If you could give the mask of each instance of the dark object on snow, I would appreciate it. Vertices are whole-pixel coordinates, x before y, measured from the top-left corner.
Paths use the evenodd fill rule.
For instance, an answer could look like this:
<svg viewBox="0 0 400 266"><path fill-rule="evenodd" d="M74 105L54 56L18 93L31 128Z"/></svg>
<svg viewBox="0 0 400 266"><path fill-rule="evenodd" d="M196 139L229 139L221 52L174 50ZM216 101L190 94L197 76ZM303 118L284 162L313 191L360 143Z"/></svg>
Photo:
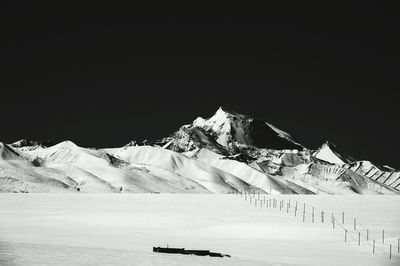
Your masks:
<svg viewBox="0 0 400 266"><path fill-rule="evenodd" d="M211 252L208 250L186 250L183 248L171 248L153 247L153 252L162 253L180 254L187 255L207 256L214 257L232 257L229 255L219 253Z"/></svg>

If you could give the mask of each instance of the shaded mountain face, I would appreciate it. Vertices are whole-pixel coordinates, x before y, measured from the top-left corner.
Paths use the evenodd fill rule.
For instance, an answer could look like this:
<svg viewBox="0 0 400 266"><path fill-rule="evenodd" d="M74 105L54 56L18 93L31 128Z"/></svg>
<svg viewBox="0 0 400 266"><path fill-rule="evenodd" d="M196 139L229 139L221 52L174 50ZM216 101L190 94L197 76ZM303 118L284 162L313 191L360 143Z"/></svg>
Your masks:
<svg viewBox="0 0 400 266"><path fill-rule="evenodd" d="M22 156L16 151L7 145L1 142L0 143L0 159L3 160L18 160L22 159Z"/></svg>
<svg viewBox="0 0 400 266"><path fill-rule="evenodd" d="M39 192L142 193L229 193L233 191L254 190L262 193L283 194L400 194L400 172L387 166L380 166L368 161L359 161L344 153L329 141L316 150L311 150L294 141L290 134L272 125L245 115L219 108L213 116L207 119L199 117L190 124L183 126L168 137L157 141L140 143L133 141L123 147L106 149L83 148L70 141L66 141L47 147L39 142L22 140L10 145L0 143L0 192Z"/></svg>

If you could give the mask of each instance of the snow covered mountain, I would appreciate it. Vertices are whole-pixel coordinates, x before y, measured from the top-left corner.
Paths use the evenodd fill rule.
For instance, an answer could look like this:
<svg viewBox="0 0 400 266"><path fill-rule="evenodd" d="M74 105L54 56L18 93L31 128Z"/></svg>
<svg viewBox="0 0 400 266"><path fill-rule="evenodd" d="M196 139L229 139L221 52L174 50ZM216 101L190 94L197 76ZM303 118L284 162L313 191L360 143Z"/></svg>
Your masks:
<svg viewBox="0 0 400 266"><path fill-rule="evenodd" d="M285 193L302 194L400 194L400 172L388 167L379 166L367 161L358 161L342 152L334 145L327 142L316 150L311 150L298 143L287 133L268 123L245 115L219 108L211 118L206 119L199 117L190 124L183 126L167 138L142 144L133 141L121 148L97 149L82 148L67 140L55 145L24 140L9 145L0 143L0 192L110 192L114 193L129 192L160 193L230 193L234 191L249 190L275 194Z"/></svg>
<svg viewBox="0 0 400 266"><path fill-rule="evenodd" d="M206 119L199 117L194 120L192 124L182 126L179 130L168 137L160 140L155 143L172 150L179 152L189 151L195 148L206 148L220 153L229 154L237 152L245 153L245 150L253 149L253 147L281 150L286 149L294 149L303 150L303 146L295 142L289 134L265 122L248 116L225 110L220 107L214 115L210 119Z"/></svg>

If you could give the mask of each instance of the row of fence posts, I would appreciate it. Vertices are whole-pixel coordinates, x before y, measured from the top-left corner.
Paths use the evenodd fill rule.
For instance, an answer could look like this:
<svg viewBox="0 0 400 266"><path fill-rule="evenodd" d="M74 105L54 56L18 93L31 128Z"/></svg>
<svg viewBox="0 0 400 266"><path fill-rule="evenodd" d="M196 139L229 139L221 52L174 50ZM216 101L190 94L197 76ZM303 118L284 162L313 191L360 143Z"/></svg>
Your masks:
<svg viewBox="0 0 400 266"><path fill-rule="evenodd" d="M260 190L255 191L247 190L233 190L233 194L238 194L247 201L248 198L251 205L254 203L255 207L264 207L268 208L277 209L278 207L278 200L275 198L271 198L271 193L269 199L267 198L265 193L260 193ZM341 212L341 220L342 224L338 223L335 216L333 212L331 214L331 220L332 228L335 229L335 226L338 225L343 228L344 232L344 242L348 242L348 235L351 236L349 230L344 227L345 223L345 212ZM369 229L366 229L366 235L363 235L359 230L357 233L358 239L352 239L356 240L359 246L361 245L361 236L365 236L367 241L372 240L372 253L375 254L377 248L376 245L376 240L370 238ZM307 204L303 203L302 217L302 221L305 222L306 218L306 205ZM316 214L314 207L311 207L311 222L314 223ZM286 204L286 213L289 213L292 205L291 199L288 199L288 202ZM298 201L295 201L294 208L294 217L298 217ZM279 200L279 211L285 210L284 200ZM389 258L392 259L392 252L393 244L388 244L389 252ZM321 211L321 223L324 223L326 215L325 211ZM357 220L355 217L353 220L353 231L357 231ZM400 238L397 238L397 253L400 253ZM381 242L385 245L385 231L383 228L382 233L382 238ZM385 252L384 250L381 251Z"/></svg>

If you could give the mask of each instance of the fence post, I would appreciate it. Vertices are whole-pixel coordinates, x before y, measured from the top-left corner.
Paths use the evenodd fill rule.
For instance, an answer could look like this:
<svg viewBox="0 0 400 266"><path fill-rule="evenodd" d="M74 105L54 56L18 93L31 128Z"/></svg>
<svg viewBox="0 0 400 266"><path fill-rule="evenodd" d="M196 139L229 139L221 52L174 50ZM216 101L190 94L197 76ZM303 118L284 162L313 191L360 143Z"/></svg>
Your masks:
<svg viewBox="0 0 400 266"><path fill-rule="evenodd" d="M375 240L373 240L373 255L375 252Z"/></svg>
<svg viewBox="0 0 400 266"><path fill-rule="evenodd" d="M397 242L398 246L398 253L400 253L400 238L398 238L398 244Z"/></svg>
<svg viewBox="0 0 400 266"><path fill-rule="evenodd" d="M335 217L333 215L333 229L335 229Z"/></svg>
<svg viewBox="0 0 400 266"><path fill-rule="evenodd" d="M343 211L342 213L342 223L344 226L345 222L345 215Z"/></svg>
<svg viewBox="0 0 400 266"><path fill-rule="evenodd" d="M360 245L360 232L358 232L358 245Z"/></svg>
<svg viewBox="0 0 400 266"><path fill-rule="evenodd" d="M314 223L314 207L312 207L312 223Z"/></svg>
<svg viewBox="0 0 400 266"><path fill-rule="evenodd" d="M367 228L367 242L369 239L369 230Z"/></svg>
<svg viewBox="0 0 400 266"><path fill-rule="evenodd" d="M287 213L289 213L289 203L287 203Z"/></svg>
<svg viewBox="0 0 400 266"><path fill-rule="evenodd" d="M344 229L345 233L345 242L347 242L347 229Z"/></svg>
<svg viewBox="0 0 400 266"><path fill-rule="evenodd" d="M382 231L382 243L384 243L384 228Z"/></svg>
<svg viewBox="0 0 400 266"><path fill-rule="evenodd" d="M354 230L356 230L356 218L354 218Z"/></svg>
<svg viewBox="0 0 400 266"><path fill-rule="evenodd" d="M390 253L389 257L391 260L392 256L392 244L390 244L390 250L389 255Z"/></svg>
<svg viewBox="0 0 400 266"><path fill-rule="evenodd" d="M321 211L321 223L324 223L324 211Z"/></svg>

